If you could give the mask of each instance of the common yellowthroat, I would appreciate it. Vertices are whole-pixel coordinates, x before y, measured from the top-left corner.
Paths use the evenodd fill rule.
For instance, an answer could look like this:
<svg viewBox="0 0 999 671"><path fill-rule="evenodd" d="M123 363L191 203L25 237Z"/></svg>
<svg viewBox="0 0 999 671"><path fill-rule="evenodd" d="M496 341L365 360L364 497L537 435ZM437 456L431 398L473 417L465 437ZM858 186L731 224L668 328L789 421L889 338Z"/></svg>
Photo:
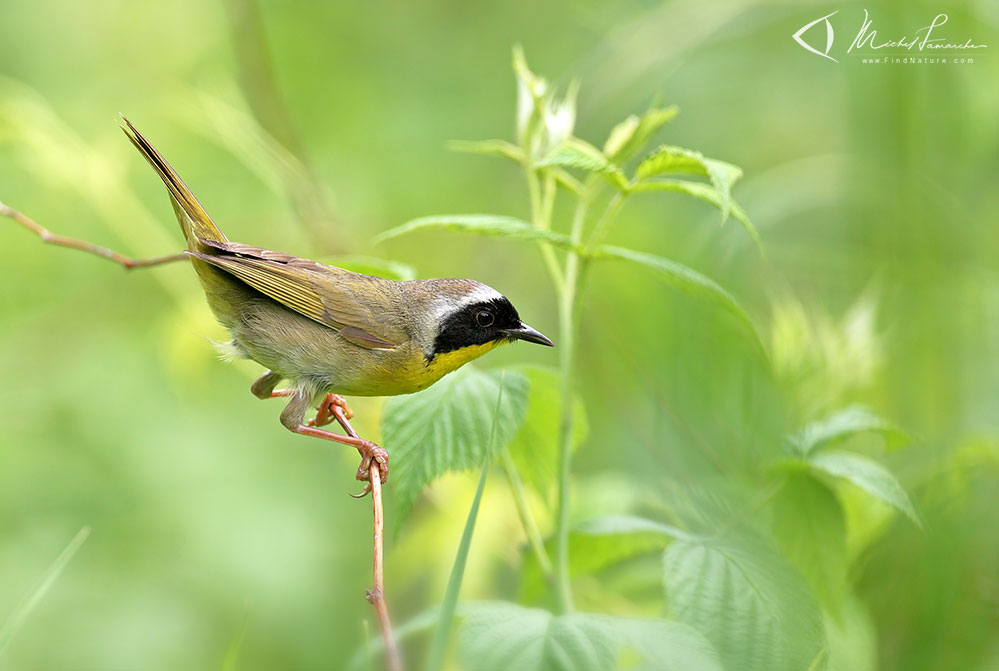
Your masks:
<svg viewBox="0 0 999 671"><path fill-rule="evenodd" d="M306 410L326 394L328 403L344 405L338 395L383 396L413 393L426 388L454 370L503 343L521 340L553 347L552 341L520 320L517 310L506 297L484 284L468 279L393 281L352 272L288 254L228 241L172 167L124 116L123 131L163 180L187 243L187 252L199 277L210 308L233 338L225 347L228 354L253 360L270 369L250 387L257 397L290 396L290 401L281 414L281 423L292 432L319 437L356 447L363 457L357 479L369 479L369 465L377 462L383 482L388 474L388 454L372 442L316 428L327 421L332 407L322 406L312 426L304 424ZM289 389L274 391L281 380L288 380Z"/></svg>

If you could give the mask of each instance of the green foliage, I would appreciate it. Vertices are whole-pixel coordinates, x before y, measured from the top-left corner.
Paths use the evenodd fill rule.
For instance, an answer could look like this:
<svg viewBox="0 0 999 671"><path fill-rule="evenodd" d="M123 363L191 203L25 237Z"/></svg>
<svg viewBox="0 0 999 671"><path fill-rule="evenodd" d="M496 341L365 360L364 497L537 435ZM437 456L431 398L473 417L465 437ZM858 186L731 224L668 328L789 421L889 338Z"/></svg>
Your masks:
<svg viewBox="0 0 999 671"><path fill-rule="evenodd" d="M700 152L673 146L663 145L653 152L638 165L635 173L636 179L643 180L666 174L687 174L708 177L719 197L722 220L727 219L731 203L730 191L732 186L742 175L742 170L736 166L719 160L705 158Z"/></svg>
<svg viewBox="0 0 999 671"><path fill-rule="evenodd" d="M516 372L482 372L471 366L465 366L419 394L391 398L386 404L382 421L383 442L392 447L394 459L392 485L396 494L397 520L408 509L424 487L445 473L481 467L505 447L516 433L526 413L529 384L525 376ZM502 383L502 399L498 406L496 401ZM496 428L493 436L494 407L496 411Z"/></svg>
<svg viewBox="0 0 999 671"><path fill-rule="evenodd" d="M603 147L603 152L612 161L619 164L623 164L644 148L656 133L679 113L679 109L675 105L664 108L652 108L641 116L630 115L612 129Z"/></svg>
<svg viewBox="0 0 999 671"><path fill-rule="evenodd" d="M806 585L786 560L760 541L743 536L719 539L679 540L669 545L664 556L664 576L668 611L672 616L702 632L716 647L726 668L748 671L796 671L809 668L822 653L824 641L820 612Z"/></svg>
<svg viewBox="0 0 999 671"><path fill-rule="evenodd" d="M858 406L850 406L832 414L825 418L805 425L800 431L790 437L789 443L793 450L802 455L807 455L819 448L836 443L861 433L873 432L883 434L890 445L904 439L905 435L899 428L865 408Z"/></svg>
<svg viewBox="0 0 999 671"><path fill-rule="evenodd" d="M792 473L783 484L773 502L773 534L781 551L805 577L819 602L837 618L841 618L846 589L847 551L845 517L836 496L827 486L807 473Z"/></svg>
<svg viewBox="0 0 999 671"><path fill-rule="evenodd" d="M519 472L527 483L543 496L547 496L557 479L557 450L559 427L559 414L561 402L558 373L552 369L537 367L521 367L516 369L529 380L530 388L527 411L519 430L508 446L508 450ZM574 445L578 446L587 437L589 429L586 412L581 398L577 395L575 399L575 416L579 418L574 425Z"/></svg>
<svg viewBox="0 0 999 671"><path fill-rule="evenodd" d="M396 280L415 276L411 267L343 254L376 232L423 212L503 212L421 218L387 233L422 276L475 276L514 296L523 317L546 332L558 314L557 350L512 348L489 355L484 364L567 355L558 373L518 368L530 385L515 406L494 414L497 376L462 402L455 373L424 394L389 402L383 436L376 431L381 402L352 398L358 429L393 452L389 502L403 505L436 480L431 496L387 538L389 599L412 668L453 620L429 604L469 597L518 599L515 604L455 603L454 626L472 624L446 651L450 668L472 669L530 649L525 665L624 668L824 668L832 671L974 669L994 666L997 483L994 228L984 224L995 210L994 100L968 93L987 89L989 67L943 68L885 71L877 81L846 77L831 98L794 94L823 84L809 68L771 71L773 87L735 76L723 97L762 111L748 135L709 81L724 58L748 56L728 39L744 8L727 2L702 15L693 30L679 3L593 9L593 22L612 16L596 53L591 30L535 41L538 58L585 81L578 130L575 82L557 85L534 73L517 51L517 124L494 124L507 84L495 76L496 54L454 43L455 22L400 5L401 33L360 5L346 14L331 5L261 5L276 67L308 153L263 121L221 62L231 58L216 21L171 21L203 11L195 4L74 13L71 28L24 0L12 0L2 31L9 79L0 77L0 198L54 229L145 256L175 251L180 239L157 183L123 143L109 116L120 107L146 129L233 239L308 253L339 253L328 262ZM2 661L10 668L326 668L355 647L379 650L377 627L359 589L370 568L369 508L344 497L357 455L299 441L276 424L277 407L245 396L253 366L220 367L201 336L222 339L187 268L129 274L41 245L0 222L0 256L13 279L0 295L2 395L0 603L15 604L27 593L32 608L0 608ZM364 67L325 71L285 65L311 60L332 26L343 49L370 55ZM86 522L94 536L54 583L34 584L56 549ZM467 6L461 18L512 35L525 25L517 8ZM656 104L641 114L642 91L706 78L710 84L677 91L689 112L674 126L677 109ZM516 128L512 138L451 143L465 158L436 151L446 129L466 131ZM568 607L538 556L558 557L562 532L567 534ZM422 230L482 234L483 254L454 255L447 235L402 236ZM743 230L678 227L690 211L735 218ZM744 184L737 168L687 148L694 138L708 138L717 155L753 163ZM303 221L322 182L338 191L317 227ZM739 44L787 41L764 22L738 32ZM427 56L418 73L380 48L387 40ZM407 418L395 411L426 396L454 409L441 414L428 402ZM126 33L156 59L121 59ZM538 25L558 25L563 8L538 5ZM746 356L745 335L765 338L766 357ZM524 494L494 471L513 461ZM922 89L949 91L934 106L918 105ZM499 180L481 158L491 156L511 173ZM881 456L906 441L898 426L920 438L904 451ZM685 300L648 290L658 277ZM101 49L80 49L76 35L97 36ZM329 90L351 92L330 114ZM91 626L79 627L79 604L86 602ZM968 124L939 123L957 110ZM928 181L920 165L945 166ZM493 445L486 429L506 419ZM596 122L629 115L609 131ZM491 621L510 636L489 638ZM461 529L477 518L474 542ZM379 668L359 653L356 668ZM924 161L898 161L916 148ZM643 34L663 48L644 50ZM358 642L365 617L369 642Z"/></svg>
<svg viewBox="0 0 999 671"><path fill-rule="evenodd" d="M753 319L732 294L703 274L675 260L602 242L631 193L682 193L717 207L725 221L730 212L762 251L760 236L744 210L732 200L731 189L743 173L738 167L681 147L662 145L639 162L630 179L623 168L676 113L676 107L653 108L640 117L633 114L612 129L602 149L574 135L576 85L560 99L547 81L531 72L520 49L513 54L518 84L517 144L496 140L451 144L457 150L509 159L525 170L531 207L530 222L506 215L440 215L419 218L381 234L380 241L422 230L450 230L539 244L559 298L561 369L557 372L526 369L531 391L518 415L516 436L502 436L511 456L505 463L518 515L530 543L522 569L520 597L526 603L552 603L546 595L553 585L559 614L508 603L480 604L468 611L460 634L459 656L469 669L716 668L720 661L729 669L774 671L824 668L830 656L827 628L838 641L864 636L847 585L849 561L846 505L829 486L839 478L917 519L907 496L889 472L866 456L831 449L855 435L874 432L895 439L901 432L869 411L853 405L809 424L786 439L790 460L773 446L763 472L782 476L778 489L755 502L741 500L726 486L712 493L717 511L700 517L708 532L696 535L683 526L630 514L603 516L570 525L568 509L572 453L586 436L586 411L572 393L577 304L585 294L585 267L606 260L624 260L651 270L670 287L701 304L734 318L759 353L767 353ZM635 584L650 584L643 560L663 554L662 580L666 610L677 622L652 619L620 619L572 612L572 583L592 575L627 577ZM399 421L400 408L410 408L405 417L439 415L424 409L424 401L391 401L386 410L385 440L403 462L414 449L394 444L430 445L425 469L415 478L412 464L399 466L400 498L405 508L422 487L446 470L469 465L471 458L450 459L454 454L475 453L475 464L490 457L467 445L459 451L436 444L456 440L451 429L432 434ZM559 485L553 535L542 542L518 472L545 501L552 483ZM576 202L568 234L554 230L555 185L563 185ZM744 508L751 517L764 505L771 513L770 536L745 529ZM444 614L434 642L435 660L442 659L441 632L447 632L449 616ZM592 217L588 213L608 185L612 190L601 215ZM469 417L486 412L486 393L462 411ZM416 398L452 398L447 386ZM451 575L459 575L467 556L461 551ZM703 177L708 181L676 179L668 175ZM554 252L565 252L564 265ZM451 581L449 599L458 589Z"/></svg>
<svg viewBox="0 0 999 671"><path fill-rule="evenodd" d="M742 324L756 343L762 348L762 344L751 319L735 298L712 280L692 269L669 259L646 253L608 245L604 245L597 248L593 254L598 258L618 259L630 261L653 270L670 286L683 292L715 304L731 314Z"/></svg>
<svg viewBox="0 0 999 671"><path fill-rule="evenodd" d="M722 197L714 187L708 184L686 180L670 179L656 179L652 180L643 180L629 187L632 192L673 192L685 194L708 203L721 210L723 206ZM750 236L756 246L762 253L763 249L762 240L759 233L750 220L746 212L735 202L729 202L729 214L738 221Z"/></svg>
<svg viewBox="0 0 999 671"><path fill-rule="evenodd" d="M666 671L721 671L722 667L709 643L693 629L665 620L648 620L576 613L554 616L550 612L502 603L479 604L463 623L460 633L459 655L465 668L481 671L507 671L512 668L527 671L603 671L611 668Z"/></svg>
<svg viewBox="0 0 999 671"><path fill-rule="evenodd" d="M488 471L488 463L482 469L453 565L451 574L441 607L426 668L430 671L436 671L442 667L452 622L457 609L460 588L463 578L475 525ZM494 419L490 440L495 439L496 427L499 420L499 413L497 412ZM502 399L503 387L501 384L497 398L497 411Z"/></svg>
<svg viewBox="0 0 999 671"><path fill-rule="evenodd" d="M898 481L887 469L868 457L854 453L836 450L826 450L809 457L809 463L816 471L849 481L872 496L892 506L906 515L917 525L921 526L921 522L907 494Z"/></svg>
<svg viewBox="0 0 999 671"><path fill-rule="evenodd" d="M567 236L549 231L538 230L525 221L510 217L495 215L469 214L467 215L440 215L417 218L383 233L376 238L376 243L416 231L433 229L467 233L539 243L543 242L564 247L573 247Z"/></svg>
<svg viewBox="0 0 999 671"><path fill-rule="evenodd" d="M451 140L447 146L454 151L492 156L498 156L507 158L518 164L523 162L524 156L520 147L504 140L498 139L471 141Z"/></svg>
<svg viewBox="0 0 999 671"><path fill-rule="evenodd" d="M569 138L556 146L550 154L536 164L538 168L556 167L576 169L601 175L610 183L620 189L626 189L629 182L621 169L607 158L601 151L592 145L577 138Z"/></svg>

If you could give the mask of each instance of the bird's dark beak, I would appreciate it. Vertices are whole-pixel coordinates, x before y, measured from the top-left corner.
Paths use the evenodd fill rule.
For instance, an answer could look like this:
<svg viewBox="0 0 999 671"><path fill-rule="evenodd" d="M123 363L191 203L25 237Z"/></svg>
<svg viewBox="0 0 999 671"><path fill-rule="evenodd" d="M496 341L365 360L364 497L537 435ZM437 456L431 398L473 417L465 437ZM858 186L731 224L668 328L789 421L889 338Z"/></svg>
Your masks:
<svg viewBox="0 0 999 671"><path fill-rule="evenodd" d="M554 343L543 334L529 326L521 322L519 327L511 329L503 329L502 332L506 337L513 339L517 339L535 343L551 347L554 347Z"/></svg>

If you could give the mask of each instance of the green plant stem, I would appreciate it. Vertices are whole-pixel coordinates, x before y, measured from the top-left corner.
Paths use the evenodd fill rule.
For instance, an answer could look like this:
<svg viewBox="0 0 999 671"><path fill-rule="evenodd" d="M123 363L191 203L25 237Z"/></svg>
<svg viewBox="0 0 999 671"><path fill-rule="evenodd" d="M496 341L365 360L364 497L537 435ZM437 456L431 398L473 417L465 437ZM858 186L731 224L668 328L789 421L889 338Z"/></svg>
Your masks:
<svg viewBox="0 0 999 671"><path fill-rule="evenodd" d="M587 187L576 206L570 236L574 246L567 254L565 279L559 299L561 400L562 404L559 426L558 475L558 500L555 555L556 589L559 609L563 613L572 612L573 604L569 572L569 549L571 454L574 429L574 370L577 302L579 285L585 261L576 250L581 243L591 188Z"/></svg>
<svg viewBox="0 0 999 671"><path fill-rule="evenodd" d="M593 252L597 245L601 243L605 235L609 225L614 219L626 200L628 194L623 191L618 191L611 198L603 213L594 228L586 247L586 251L587 255ZM582 240L574 240L577 246Z"/></svg>
<svg viewBox="0 0 999 671"><path fill-rule="evenodd" d="M525 162L524 169L527 181L531 210L532 225L541 230L550 230L552 210L554 202L555 188L554 177L546 175L544 197L542 194L536 170L529 164ZM561 293L564 283L564 278L553 248L548 244L542 244L540 247L542 255L557 293Z"/></svg>
<svg viewBox="0 0 999 671"><path fill-rule="evenodd" d="M513 460L508 451L504 451L501 457L504 470L507 477L518 514L530 546L535 554L545 579L551 582L554 578L553 567L527 500L526 492Z"/></svg>

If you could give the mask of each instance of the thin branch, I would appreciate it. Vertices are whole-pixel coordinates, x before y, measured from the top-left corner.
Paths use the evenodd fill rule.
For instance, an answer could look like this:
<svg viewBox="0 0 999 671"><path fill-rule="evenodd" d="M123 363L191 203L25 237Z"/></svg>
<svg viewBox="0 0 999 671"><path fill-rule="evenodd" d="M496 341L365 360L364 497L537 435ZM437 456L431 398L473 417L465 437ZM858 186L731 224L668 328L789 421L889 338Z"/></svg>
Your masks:
<svg viewBox="0 0 999 671"><path fill-rule="evenodd" d="M84 241L55 234L25 215L0 202L0 215L8 217L34 233L45 243L76 249L99 256L117 263L128 269L153 266L186 259L187 255L182 253L146 259L138 259L123 255L108 248Z"/></svg>
<svg viewBox="0 0 999 671"><path fill-rule="evenodd" d="M373 461L369 468L369 485L372 496L373 510L373 588L367 591L367 599L375 607L379 621L390 671L402 671L403 667L393 633L388 607L385 599L383 557L383 540L384 518L381 488L381 476L378 464ZM360 437L350 424L341 406L333 405L331 409L333 415L346 433L355 438Z"/></svg>

